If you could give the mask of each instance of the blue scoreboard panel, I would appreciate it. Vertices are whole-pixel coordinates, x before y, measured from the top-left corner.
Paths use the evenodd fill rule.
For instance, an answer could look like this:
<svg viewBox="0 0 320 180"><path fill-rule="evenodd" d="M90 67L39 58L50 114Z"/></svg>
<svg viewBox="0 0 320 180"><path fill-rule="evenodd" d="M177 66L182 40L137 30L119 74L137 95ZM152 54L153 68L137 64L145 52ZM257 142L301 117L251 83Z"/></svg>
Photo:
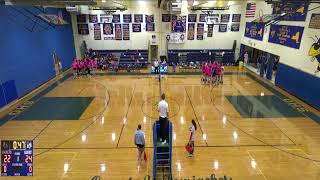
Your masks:
<svg viewBox="0 0 320 180"><path fill-rule="evenodd" d="M5 141L1 141L1 176L33 176L33 141L23 140L11 140Z"/></svg>

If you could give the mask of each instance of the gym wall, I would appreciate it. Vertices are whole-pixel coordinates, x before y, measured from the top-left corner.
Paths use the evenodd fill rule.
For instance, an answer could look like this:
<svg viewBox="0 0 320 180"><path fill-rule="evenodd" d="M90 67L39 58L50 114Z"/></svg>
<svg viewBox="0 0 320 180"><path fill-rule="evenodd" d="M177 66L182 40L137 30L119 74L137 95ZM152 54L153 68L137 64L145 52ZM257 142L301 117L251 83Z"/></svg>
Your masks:
<svg viewBox="0 0 320 180"><path fill-rule="evenodd" d="M43 30L37 25L34 26L34 32L27 31L24 26L33 26L32 20L19 13L14 8L21 10L27 14L27 11L35 11L32 7L15 7L0 5L0 52L1 56L0 67L0 79L2 83L14 81L14 85L16 89L18 98L26 94L55 76L53 57L53 50L55 49L61 61L64 70L69 68L75 55L74 43L71 24L65 26L53 27ZM67 22L71 23L71 19L70 14L63 9L48 8L48 13L53 14L57 14L61 10Z"/></svg>
<svg viewBox="0 0 320 180"><path fill-rule="evenodd" d="M166 48L166 34L171 32L171 22L162 22L162 14L166 14L169 13L161 8L158 8L157 1L135 1L131 3L127 11L121 12L116 12L115 14L138 14L154 15L155 25L155 32L146 32L145 27L145 23L142 23L142 32L138 33L134 33L130 23L130 41L108 40L94 40L93 29L90 29L89 35L78 35L77 26L76 15L72 15L73 30L75 42L77 50L77 55L79 55L81 43L85 40L88 46L88 48L104 50L131 49L148 49L149 41L152 35L156 35L159 48L159 55L165 54ZM235 4L231 6L229 10L221 11L215 11L214 14L231 14L228 32L218 32L219 26L214 26L213 37L207 37L206 30L204 34L204 40L185 40L185 43L181 44L169 44L169 49L232 49L234 40L238 40L238 44L241 36L240 32L231 32L230 29L232 14L240 14L245 8L245 4L234 0ZM187 1L181 1L183 2L181 15L186 16L189 14L197 14L197 22L199 22L199 15L204 13L200 11L192 11L188 9ZM105 12L96 10L92 10L89 14L105 14ZM240 21L244 21L244 17L242 16Z"/></svg>

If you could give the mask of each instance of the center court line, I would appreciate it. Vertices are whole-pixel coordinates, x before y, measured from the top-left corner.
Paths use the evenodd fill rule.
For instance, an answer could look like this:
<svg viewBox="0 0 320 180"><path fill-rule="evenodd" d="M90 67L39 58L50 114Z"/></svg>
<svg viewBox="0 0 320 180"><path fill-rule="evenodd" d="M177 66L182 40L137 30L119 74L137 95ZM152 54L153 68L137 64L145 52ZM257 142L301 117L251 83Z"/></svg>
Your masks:
<svg viewBox="0 0 320 180"><path fill-rule="evenodd" d="M186 93L192 108L195 118L198 124L201 131L202 135L204 134L200 124L197 116L193 105L190 97L186 88L185 86L184 88ZM207 140L205 140L206 145L208 146Z"/></svg>
<svg viewBox="0 0 320 180"><path fill-rule="evenodd" d="M131 106L132 100L135 93L136 86L136 82L134 85L134 87L131 97L127 110L126 114L125 115L126 120L127 118L127 117L129 110ZM118 148L121 137L125 124L126 123L123 123L119 136L117 144L116 148L117 147Z"/></svg>

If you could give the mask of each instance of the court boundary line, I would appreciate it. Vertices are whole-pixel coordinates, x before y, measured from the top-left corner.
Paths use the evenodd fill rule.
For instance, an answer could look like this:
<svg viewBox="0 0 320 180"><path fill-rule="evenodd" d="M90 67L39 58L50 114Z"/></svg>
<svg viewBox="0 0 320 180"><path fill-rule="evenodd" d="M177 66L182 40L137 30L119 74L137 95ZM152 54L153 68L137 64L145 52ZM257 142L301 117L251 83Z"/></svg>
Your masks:
<svg viewBox="0 0 320 180"><path fill-rule="evenodd" d="M135 82L134 86L130 100L129 104L128 105L127 111L125 115L126 120L127 122L127 117L131 106L132 100L134 96L136 87L136 83ZM118 141L116 147L117 149L119 145L119 144L122 134L124 127L126 122L124 122L123 121L122 126L119 136Z"/></svg>
<svg viewBox="0 0 320 180"><path fill-rule="evenodd" d="M184 87L184 88L188 98L193 111L193 113L197 122L197 124L198 124L202 134L203 136L204 133L202 129L201 124L200 124L195 110L192 102L188 92L185 86ZM208 147L208 143L206 139L205 138L205 142Z"/></svg>

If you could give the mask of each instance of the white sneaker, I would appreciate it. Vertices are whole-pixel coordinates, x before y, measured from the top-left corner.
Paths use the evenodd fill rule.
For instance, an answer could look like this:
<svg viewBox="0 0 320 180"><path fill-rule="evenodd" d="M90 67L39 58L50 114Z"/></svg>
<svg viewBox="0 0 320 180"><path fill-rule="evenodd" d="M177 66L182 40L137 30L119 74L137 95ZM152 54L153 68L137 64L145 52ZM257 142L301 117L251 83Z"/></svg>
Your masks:
<svg viewBox="0 0 320 180"><path fill-rule="evenodd" d="M188 157L193 157L193 154L188 154Z"/></svg>
<svg viewBox="0 0 320 180"><path fill-rule="evenodd" d="M166 144L166 140L165 140L161 143L162 145Z"/></svg>

